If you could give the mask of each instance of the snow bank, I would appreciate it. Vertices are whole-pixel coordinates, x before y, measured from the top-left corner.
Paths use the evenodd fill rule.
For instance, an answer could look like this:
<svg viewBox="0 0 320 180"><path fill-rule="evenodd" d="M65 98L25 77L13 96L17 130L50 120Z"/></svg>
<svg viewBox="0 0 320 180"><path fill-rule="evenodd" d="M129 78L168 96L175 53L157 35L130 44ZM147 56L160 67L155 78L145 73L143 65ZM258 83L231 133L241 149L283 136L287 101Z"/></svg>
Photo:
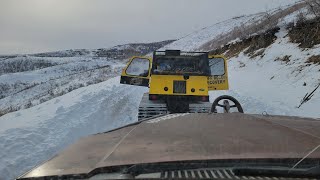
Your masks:
<svg viewBox="0 0 320 180"><path fill-rule="evenodd" d="M320 66L314 64L307 66L306 61L311 55L320 55L320 48L314 48L302 51L297 44L290 43L288 37L286 37L287 32L285 29L281 29L279 33L277 33L278 39L269 47L265 50L263 58L259 56L252 59L242 53L238 57L230 59L229 63L230 83L231 89L235 91L243 97L250 97L258 99L267 106L276 108L278 110L266 110L270 114L274 114L296 116L320 118L320 112L318 107L320 107L320 95L319 90L315 93L314 97L300 108L296 108L307 92L310 93L320 81ZM281 58L285 56L290 56L290 62L275 61L277 58ZM240 68L240 62L246 66ZM257 108L260 112L264 111L263 109ZM306 86L302 85L306 82Z"/></svg>

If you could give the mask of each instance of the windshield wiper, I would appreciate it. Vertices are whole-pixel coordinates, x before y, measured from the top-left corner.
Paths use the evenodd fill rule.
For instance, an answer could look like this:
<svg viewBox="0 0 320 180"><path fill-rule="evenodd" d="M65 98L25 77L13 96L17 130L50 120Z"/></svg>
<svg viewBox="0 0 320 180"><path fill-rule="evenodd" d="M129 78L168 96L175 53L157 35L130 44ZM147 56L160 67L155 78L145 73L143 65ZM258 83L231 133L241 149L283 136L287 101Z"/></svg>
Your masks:
<svg viewBox="0 0 320 180"><path fill-rule="evenodd" d="M311 168L303 169L295 169L275 167L268 167L264 168L260 167L248 167L234 168L233 171L236 176L253 176L272 177L285 177L290 178L288 177L295 178L319 178L320 176L320 165Z"/></svg>

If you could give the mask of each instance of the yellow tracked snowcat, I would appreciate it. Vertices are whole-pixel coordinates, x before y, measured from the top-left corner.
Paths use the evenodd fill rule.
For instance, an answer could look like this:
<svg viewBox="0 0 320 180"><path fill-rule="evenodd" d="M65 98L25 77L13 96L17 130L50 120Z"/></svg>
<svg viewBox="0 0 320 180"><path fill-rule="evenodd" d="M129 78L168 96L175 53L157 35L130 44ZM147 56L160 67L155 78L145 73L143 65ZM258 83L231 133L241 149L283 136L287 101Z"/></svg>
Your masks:
<svg viewBox="0 0 320 180"><path fill-rule="evenodd" d="M206 113L210 112L212 105L209 101L209 90L228 90L228 83L227 62L225 57L221 56L209 56L208 52L183 52L179 50L167 50L165 51L155 51L153 54L153 58L143 57L134 57L128 62L127 66L123 69L120 83L139 86L145 86L150 88L149 93L145 93L140 103L138 119L140 120L158 115L173 113L184 113L188 112L195 113ZM223 105L228 107L228 104Z"/></svg>

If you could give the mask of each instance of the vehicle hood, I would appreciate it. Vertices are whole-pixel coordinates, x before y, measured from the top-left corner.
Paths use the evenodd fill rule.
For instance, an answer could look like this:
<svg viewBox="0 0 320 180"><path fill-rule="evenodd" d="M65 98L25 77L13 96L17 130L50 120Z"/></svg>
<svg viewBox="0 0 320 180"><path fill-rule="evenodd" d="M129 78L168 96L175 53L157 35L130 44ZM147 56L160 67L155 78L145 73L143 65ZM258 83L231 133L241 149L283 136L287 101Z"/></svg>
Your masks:
<svg viewBox="0 0 320 180"><path fill-rule="evenodd" d="M176 114L168 115L148 120L112 131L83 138L60 153L53 158L22 176L21 179L33 177L54 176L69 174L88 174L96 169L127 165L146 163L200 160L244 159L302 158L317 147L320 143L320 120L294 117L276 116L248 115L237 113L229 114ZM320 149L316 149L307 158L320 158Z"/></svg>

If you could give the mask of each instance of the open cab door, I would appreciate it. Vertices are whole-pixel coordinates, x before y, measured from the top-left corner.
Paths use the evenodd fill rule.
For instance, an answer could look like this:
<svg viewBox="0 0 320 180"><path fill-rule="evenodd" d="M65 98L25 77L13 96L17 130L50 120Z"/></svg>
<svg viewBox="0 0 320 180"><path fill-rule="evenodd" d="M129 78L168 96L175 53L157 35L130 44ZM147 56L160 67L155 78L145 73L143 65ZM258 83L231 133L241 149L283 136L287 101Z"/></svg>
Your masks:
<svg viewBox="0 0 320 180"><path fill-rule="evenodd" d="M211 74L208 78L208 90L228 90L229 88L228 80L227 61L225 57L221 56L209 56L209 65L211 73Z"/></svg>
<svg viewBox="0 0 320 180"><path fill-rule="evenodd" d="M140 86L144 86L148 87L149 85L150 74L151 64L151 59L146 57L132 57L126 67L122 71L120 83L123 84L133 85Z"/></svg>

